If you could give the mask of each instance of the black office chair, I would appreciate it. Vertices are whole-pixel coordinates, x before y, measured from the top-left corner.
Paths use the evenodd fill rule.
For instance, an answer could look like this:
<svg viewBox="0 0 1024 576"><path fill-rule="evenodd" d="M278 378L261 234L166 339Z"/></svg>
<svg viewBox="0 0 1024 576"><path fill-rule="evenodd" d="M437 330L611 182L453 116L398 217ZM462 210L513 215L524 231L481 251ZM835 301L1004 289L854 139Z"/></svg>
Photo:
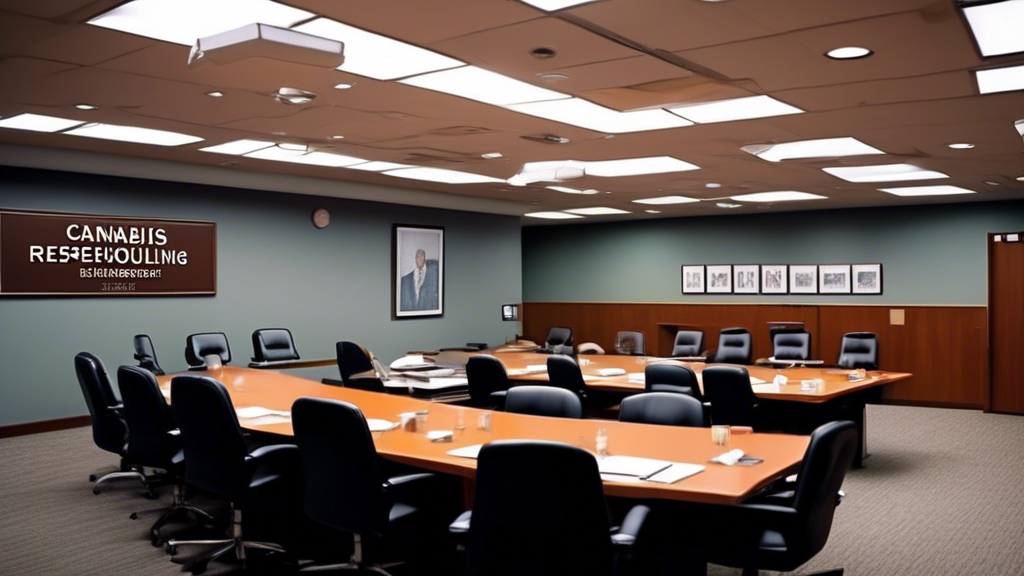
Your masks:
<svg viewBox="0 0 1024 576"><path fill-rule="evenodd" d="M708 366L702 372L704 395L706 400L710 402L711 410L711 423L717 425L730 425L762 427L763 421L759 402L753 391L747 368L729 366Z"/></svg>
<svg viewBox="0 0 1024 576"><path fill-rule="evenodd" d="M540 351L550 353L572 355L573 336L571 328L565 327L551 327L544 346Z"/></svg>
<svg viewBox="0 0 1024 576"><path fill-rule="evenodd" d="M679 330L675 337L673 349L671 355L673 357L693 357L700 356L703 349L704 333L701 331L693 331Z"/></svg>
<svg viewBox="0 0 1024 576"><path fill-rule="evenodd" d="M710 355L708 363L752 364L752 343L751 336L748 330L744 328L727 328L720 331L718 347L714 354Z"/></svg>
<svg viewBox="0 0 1024 576"><path fill-rule="evenodd" d="M231 362L231 353L226 335L221 332L207 332L188 335L186 340L185 359L191 369L199 369L211 366L225 365Z"/></svg>
<svg viewBox="0 0 1024 576"><path fill-rule="evenodd" d="M337 362L344 386L356 389L378 392L384 392L383 382L376 376L371 353L359 343L348 341L341 341L336 343Z"/></svg>
<svg viewBox="0 0 1024 576"><path fill-rule="evenodd" d="M866 370L878 370L878 338L876 334L867 332L852 332L843 335L840 354L837 366L851 369L862 368Z"/></svg>
<svg viewBox="0 0 1024 576"><path fill-rule="evenodd" d="M382 569L367 563L365 552L404 545L429 550L425 543L443 531L443 520L432 529L428 525L430 513L403 496L413 488L436 500L440 497L425 484L437 479L435 475L423 473L388 478L382 473L374 443L363 413L354 405L343 401L318 398L299 398L292 406L295 440L299 447L305 488L303 507L308 518L321 525L351 534L353 546L350 561L345 567L370 570L386 574Z"/></svg>
<svg viewBox="0 0 1024 576"><path fill-rule="evenodd" d="M579 396L581 400L586 397L586 385L580 368L577 362L571 357L559 355L555 355L547 358L547 371L550 385L568 390Z"/></svg>
<svg viewBox="0 0 1024 576"><path fill-rule="evenodd" d="M517 386L508 390L505 402L505 412L553 417L572 418L583 418L583 412L582 403L577 395L567 390L550 386Z"/></svg>
<svg viewBox="0 0 1024 576"><path fill-rule="evenodd" d="M467 565L469 575L573 574L608 575L615 573L618 552L629 549L638 537L649 509L637 505L628 514L617 532L611 532L601 479L594 456L580 448L553 442L503 440L485 445L480 451L477 464L475 501L472 512L463 514L453 526L453 531L468 530Z"/></svg>
<svg viewBox="0 0 1024 576"><path fill-rule="evenodd" d="M617 354L626 355L643 356L646 354L644 332L640 331L619 331L616 336L615 347Z"/></svg>
<svg viewBox="0 0 1024 576"><path fill-rule="evenodd" d="M666 392L651 392L627 397L622 400L619 413L619 421L626 422L680 426L701 427L705 425L704 407L702 403L692 396L682 394Z"/></svg>
<svg viewBox="0 0 1024 576"><path fill-rule="evenodd" d="M503 407L507 391L510 387L507 371L504 366L496 357L484 354L469 357L466 366L466 372L471 405L478 407Z"/></svg>
<svg viewBox="0 0 1024 576"><path fill-rule="evenodd" d="M141 481L148 489L147 478L143 473L134 468L127 458L127 449L128 429L121 412L121 405L114 393L106 370L101 360L93 354L86 352L81 352L74 357L75 371L87 405L91 419L94 443L101 449L121 456L120 471L107 474L99 478L91 474L89 480L94 482L93 489L94 494L99 494L101 485L113 480L134 479Z"/></svg>
<svg viewBox="0 0 1024 576"><path fill-rule="evenodd" d="M803 330L780 330L773 332L773 357L777 360L811 360L811 334Z"/></svg>
<svg viewBox="0 0 1024 576"><path fill-rule="evenodd" d="M670 392L690 395L699 400L704 401L696 373L689 367L669 364L648 364L645 368L645 392Z"/></svg>
<svg viewBox="0 0 1024 576"><path fill-rule="evenodd" d="M159 366L152 341L149 335L145 334L138 334L133 337L134 357L139 363L139 366L151 372L155 375L163 375L166 373Z"/></svg>
<svg viewBox="0 0 1024 576"><path fill-rule="evenodd" d="M295 360L300 359L292 334L287 328L270 328L268 329L259 329L253 332L251 337L253 346L254 355L251 359L255 362L269 362Z"/></svg>
<svg viewBox="0 0 1024 576"><path fill-rule="evenodd" d="M209 562L232 551L245 568L248 548L284 553L284 548L278 544L247 540L243 537L248 529L243 519L243 512L260 510L256 517L265 516L267 525L274 525L270 519L280 520L272 510L276 507L287 510L289 497L299 492L298 481L293 477L300 464L298 447L291 445L265 445L252 450L244 438L231 400L224 385L212 378L204 376L177 376L171 382L171 394L173 413L180 428L185 460L185 479L187 485L229 501L232 518L231 538L191 541L168 540L167 549L175 555L180 545L222 545L218 549L191 561L188 569L195 573L203 572Z"/></svg>
<svg viewBox="0 0 1024 576"><path fill-rule="evenodd" d="M760 569L785 572L795 570L823 549L828 539L843 480L853 461L857 446L856 426L847 420L823 424L813 432L799 472L793 497L784 503L768 504L762 502L715 508L706 515L712 525L704 526L704 533L715 536L706 539L709 562L743 569L744 576L756 576ZM821 574L840 575L844 572L840 569Z"/></svg>

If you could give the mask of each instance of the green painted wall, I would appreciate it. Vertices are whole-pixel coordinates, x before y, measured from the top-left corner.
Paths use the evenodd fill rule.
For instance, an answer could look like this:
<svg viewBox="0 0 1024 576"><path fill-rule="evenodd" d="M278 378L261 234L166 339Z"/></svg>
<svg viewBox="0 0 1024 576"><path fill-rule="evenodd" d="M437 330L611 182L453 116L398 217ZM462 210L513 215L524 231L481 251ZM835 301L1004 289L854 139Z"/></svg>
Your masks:
<svg viewBox="0 0 1024 576"><path fill-rule="evenodd" d="M1014 201L849 210L830 210L704 218L684 218L618 223L528 227L523 229L523 301L723 302L956 304L961 305L985 305L987 300L987 232L1024 230L1024 201ZM883 263L883 294L874 296L850 295L681 295L680 265L686 264L834 264Z"/></svg>
<svg viewBox="0 0 1024 576"><path fill-rule="evenodd" d="M408 350L458 345L473 341L497 343L514 334L519 324L500 321L500 304L521 301L520 223L519 218L307 196L246 191L206 186L7 168L0 170L0 207L105 214L212 220L218 223L218 294L212 297L0 298L0 425L79 415L87 412L73 369L73 355L84 350L99 355L113 374L119 364L133 364L131 336L143 332L152 335L161 365L168 371L183 370L185 335L201 331L226 331L236 365L247 363L252 353L250 335L256 327L290 327L304 358L333 357L336 340L359 340L387 362ZM439 319L391 320L391 238L393 222L446 227L445 315ZM332 212L332 224L324 230L314 229L309 216L315 207L325 207ZM336 368L294 370L296 376L338 378Z"/></svg>

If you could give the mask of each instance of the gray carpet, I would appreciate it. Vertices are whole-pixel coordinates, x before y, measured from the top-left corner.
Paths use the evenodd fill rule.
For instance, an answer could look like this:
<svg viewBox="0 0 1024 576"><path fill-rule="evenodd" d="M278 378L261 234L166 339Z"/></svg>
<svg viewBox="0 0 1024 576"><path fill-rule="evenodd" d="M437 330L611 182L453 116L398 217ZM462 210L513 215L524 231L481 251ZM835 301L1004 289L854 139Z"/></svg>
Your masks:
<svg viewBox="0 0 1024 576"><path fill-rule="evenodd" d="M850 472L843 487L848 496L837 512L829 543L821 553L794 575L843 566L850 576L919 575L973 575L1024 576L1024 418L968 411L869 405L869 458L864 469ZM135 523L127 518L132 511L154 509L170 501L167 493L159 503L140 498L141 490L127 484L94 496L86 477L93 472L112 469L114 458L93 446L89 429L78 429L0 440L0 542L0 574L79 575L141 574L180 574L180 567L171 563L162 550L151 547L145 533L155 516L145 516ZM711 575L738 575L737 570L711 566ZM212 566L210 573L224 572L224 568Z"/></svg>

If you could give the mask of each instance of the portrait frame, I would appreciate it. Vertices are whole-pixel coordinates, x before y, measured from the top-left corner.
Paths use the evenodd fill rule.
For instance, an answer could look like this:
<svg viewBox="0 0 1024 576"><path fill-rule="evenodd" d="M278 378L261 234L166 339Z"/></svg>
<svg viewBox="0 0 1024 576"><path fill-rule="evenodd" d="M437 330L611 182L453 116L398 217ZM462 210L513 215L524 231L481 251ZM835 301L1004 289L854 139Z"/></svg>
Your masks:
<svg viewBox="0 0 1024 576"><path fill-rule="evenodd" d="M875 264L855 264L851 265L851 286L853 294L868 294L875 295L882 294L883 287L882 264L878 263ZM869 274L874 273L874 283L860 281L859 273L864 273Z"/></svg>
<svg viewBox="0 0 1024 576"><path fill-rule="evenodd" d="M789 273L789 294L818 294L818 278L817 265L788 265Z"/></svg>
<svg viewBox="0 0 1024 576"><path fill-rule="evenodd" d="M706 276L705 280L708 294L729 294L733 293L733 278L732 265L706 265Z"/></svg>
<svg viewBox="0 0 1024 576"><path fill-rule="evenodd" d="M393 224L392 240L392 319L401 319L443 316L445 256L444 227L398 224ZM424 251L422 270L422 278L417 289L418 251Z"/></svg>
<svg viewBox="0 0 1024 576"><path fill-rule="evenodd" d="M759 265L752 264L750 265L733 265L732 270L732 286L734 294L758 294L760 290L760 274Z"/></svg>
<svg viewBox="0 0 1024 576"><path fill-rule="evenodd" d="M818 282L819 294L851 294L851 267L848 263L844 265L819 265L818 270L819 278Z"/></svg>
<svg viewBox="0 0 1024 576"><path fill-rule="evenodd" d="M683 265L681 269L682 294L704 294L706 284L705 265ZM695 274L700 277L694 276Z"/></svg>
<svg viewBox="0 0 1024 576"><path fill-rule="evenodd" d="M789 294L788 283L788 266L784 264L779 265L775 264L771 265L761 265L760 276L760 294Z"/></svg>

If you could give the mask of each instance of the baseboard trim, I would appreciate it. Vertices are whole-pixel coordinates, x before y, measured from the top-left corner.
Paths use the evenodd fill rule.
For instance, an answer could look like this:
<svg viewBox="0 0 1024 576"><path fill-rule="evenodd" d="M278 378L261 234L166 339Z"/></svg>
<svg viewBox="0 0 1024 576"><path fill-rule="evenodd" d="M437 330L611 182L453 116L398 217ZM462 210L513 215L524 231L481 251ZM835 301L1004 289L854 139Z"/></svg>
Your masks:
<svg viewBox="0 0 1024 576"><path fill-rule="evenodd" d="M18 424L0 426L0 438L7 438L60 430L82 427L91 425L91 417L87 415L78 416L22 423Z"/></svg>
<svg viewBox="0 0 1024 576"><path fill-rule="evenodd" d="M984 410L984 405L980 404L975 405L952 402L920 401L916 400L906 400L882 399L878 404L889 405L916 407L945 408L953 409Z"/></svg>

